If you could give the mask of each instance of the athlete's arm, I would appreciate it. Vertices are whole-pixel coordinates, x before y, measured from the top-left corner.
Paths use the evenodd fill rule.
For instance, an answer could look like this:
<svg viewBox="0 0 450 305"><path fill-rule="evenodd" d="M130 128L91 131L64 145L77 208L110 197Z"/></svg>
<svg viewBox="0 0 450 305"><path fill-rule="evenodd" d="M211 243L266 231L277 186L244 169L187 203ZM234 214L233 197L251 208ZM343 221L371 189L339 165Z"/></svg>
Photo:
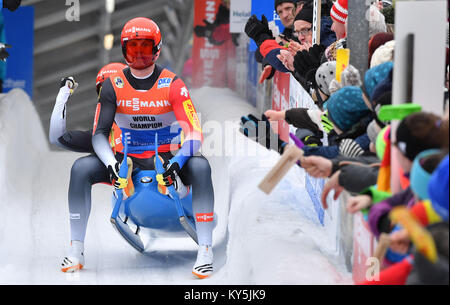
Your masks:
<svg viewBox="0 0 450 305"><path fill-rule="evenodd" d="M203 140L203 136L199 119L193 104L187 87L181 79L178 78L171 84L169 96L170 103L172 104L176 119L182 128L185 136L185 140L177 154L172 158L171 163L177 162L181 168L191 156L192 156L200 149Z"/></svg>
<svg viewBox="0 0 450 305"><path fill-rule="evenodd" d="M57 96L55 104L52 113L50 121L49 138L50 143L53 144L59 145L58 139L66 132L66 103L69 98L71 93L70 89L66 86L61 87Z"/></svg>
<svg viewBox="0 0 450 305"><path fill-rule="evenodd" d="M58 138L57 142L58 146L62 147L68 150L76 152L83 152L90 153L94 152L92 145L92 131L82 131L76 130L74 131L69 131L65 132L62 136Z"/></svg>
<svg viewBox="0 0 450 305"><path fill-rule="evenodd" d="M50 120L49 137L50 143L65 149L77 152L93 152L91 141L92 133L88 131L66 131L66 104L72 92L66 82L69 78L62 79L62 85L57 96Z"/></svg>
<svg viewBox="0 0 450 305"><path fill-rule="evenodd" d="M107 168L110 165L113 169L117 161L111 148L109 141L109 134L114 120L116 109L116 96L110 79L106 79L103 84L101 90L94 120L93 134L92 139L92 145L95 152L102 162L103 162Z"/></svg>

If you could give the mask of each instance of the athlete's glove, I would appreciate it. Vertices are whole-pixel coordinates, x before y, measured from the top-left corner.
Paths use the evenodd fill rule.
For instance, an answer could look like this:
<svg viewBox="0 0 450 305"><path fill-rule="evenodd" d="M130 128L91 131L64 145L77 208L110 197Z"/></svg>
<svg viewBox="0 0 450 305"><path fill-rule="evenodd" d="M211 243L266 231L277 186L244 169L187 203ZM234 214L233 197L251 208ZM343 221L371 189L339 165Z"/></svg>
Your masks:
<svg viewBox="0 0 450 305"><path fill-rule="evenodd" d="M0 60L5 61L6 61L6 58L8 58L10 54L6 51L7 48L11 48L11 45L7 44L0 43Z"/></svg>
<svg viewBox="0 0 450 305"><path fill-rule="evenodd" d="M287 143L283 141L279 138L279 135L274 133L271 127L270 122L263 113L261 121L254 116L255 115L249 114L250 115L241 117L241 123L240 132L249 138L269 149L275 150L281 154L283 150ZM259 128L258 126L263 126Z"/></svg>
<svg viewBox="0 0 450 305"><path fill-rule="evenodd" d="M70 77L65 77L61 79L60 84L60 88L65 87L69 88L71 96L78 86L78 84L72 76L68 76Z"/></svg>
<svg viewBox="0 0 450 305"><path fill-rule="evenodd" d="M118 162L116 162L114 166L114 169L110 164L108 167L108 171L110 176L110 180L113 186L117 189L122 189L126 187L128 183L127 178L123 178L119 177L120 163Z"/></svg>
<svg viewBox="0 0 450 305"><path fill-rule="evenodd" d="M167 163L163 165L166 171L162 174L158 174L156 177L158 184L168 187L174 184L176 180L176 176L180 171L180 167L178 163L176 162L171 163L167 162Z"/></svg>

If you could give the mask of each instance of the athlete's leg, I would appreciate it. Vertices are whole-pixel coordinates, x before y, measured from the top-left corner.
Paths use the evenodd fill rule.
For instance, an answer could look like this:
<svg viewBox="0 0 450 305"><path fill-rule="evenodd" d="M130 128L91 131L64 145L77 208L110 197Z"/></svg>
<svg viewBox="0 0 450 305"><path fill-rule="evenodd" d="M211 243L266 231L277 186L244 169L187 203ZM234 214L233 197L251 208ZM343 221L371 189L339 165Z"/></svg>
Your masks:
<svg viewBox="0 0 450 305"><path fill-rule="evenodd" d="M71 246L68 255L63 260L61 270L64 272L72 272L83 268L84 264L84 242L88 220L91 208L91 189L93 184L101 182L109 182L109 177L108 172L103 163L94 155L83 157L76 160L72 166L69 187L69 207L71 235Z"/></svg>
<svg viewBox="0 0 450 305"><path fill-rule="evenodd" d="M180 177L184 184L192 186L193 206L193 211L195 219L199 245L212 245L212 233L214 226L213 220L214 206L214 193L211 176L211 168L207 159L202 156L192 156L186 163L180 172Z"/></svg>
<svg viewBox="0 0 450 305"><path fill-rule="evenodd" d="M76 240L84 242L88 220L91 208L91 193L92 185L94 184L103 182L108 183L110 182L108 171L105 166L95 154L77 159L72 166L70 179L68 199L69 203L70 222L71 230L71 241Z"/></svg>
<svg viewBox="0 0 450 305"><path fill-rule="evenodd" d="M212 274L213 270L212 234L214 227L213 219L214 211L214 192L211 177L211 169L208 160L202 156L194 156L189 159L180 172L180 177L184 184L192 186L193 206L193 211L196 224L196 228L199 246L197 258L192 270L193 274L200 278L205 278Z"/></svg>

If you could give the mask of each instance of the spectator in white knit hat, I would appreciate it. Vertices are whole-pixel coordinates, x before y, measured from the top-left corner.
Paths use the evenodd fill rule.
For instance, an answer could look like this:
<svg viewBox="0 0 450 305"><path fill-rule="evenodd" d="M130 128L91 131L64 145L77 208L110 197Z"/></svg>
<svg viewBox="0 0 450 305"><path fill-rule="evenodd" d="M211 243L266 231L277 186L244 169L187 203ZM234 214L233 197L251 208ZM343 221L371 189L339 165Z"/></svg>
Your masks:
<svg viewBox="0 0 450 305"><path fill-rule="evenodd" d="M372 57L370 65L370 68L377 66L386 62L393 61L394 54L393 54L395 46L395 40L392 40L387 42L383 45L378 48L377 48Z"/></svg>

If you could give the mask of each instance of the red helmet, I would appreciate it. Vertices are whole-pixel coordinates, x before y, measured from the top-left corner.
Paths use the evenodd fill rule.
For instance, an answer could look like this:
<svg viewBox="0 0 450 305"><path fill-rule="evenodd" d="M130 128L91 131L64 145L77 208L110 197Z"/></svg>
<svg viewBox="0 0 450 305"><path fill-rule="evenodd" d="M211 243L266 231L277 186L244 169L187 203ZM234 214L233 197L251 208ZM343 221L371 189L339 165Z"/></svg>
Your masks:
<svg viewBox="0 0 450 305"><path fill-rule="evenodd" d="M156 23L150 19L142 17L138 17L131 20L126 23L122 30L121 37L122 51L125 58L130 67L137 69L144 69L154 64L156 60L162 44L162 38L160 30Z"/></svg>
<svg viewBox="0 0 450 305"><path fill-rule="evenodd" d="M101 68L97 75L96 80L96 85L97 93L99 93L99 90L104 81L110 76L126 68L127 67L125 64L119 63L110 63Z"/></svg>

